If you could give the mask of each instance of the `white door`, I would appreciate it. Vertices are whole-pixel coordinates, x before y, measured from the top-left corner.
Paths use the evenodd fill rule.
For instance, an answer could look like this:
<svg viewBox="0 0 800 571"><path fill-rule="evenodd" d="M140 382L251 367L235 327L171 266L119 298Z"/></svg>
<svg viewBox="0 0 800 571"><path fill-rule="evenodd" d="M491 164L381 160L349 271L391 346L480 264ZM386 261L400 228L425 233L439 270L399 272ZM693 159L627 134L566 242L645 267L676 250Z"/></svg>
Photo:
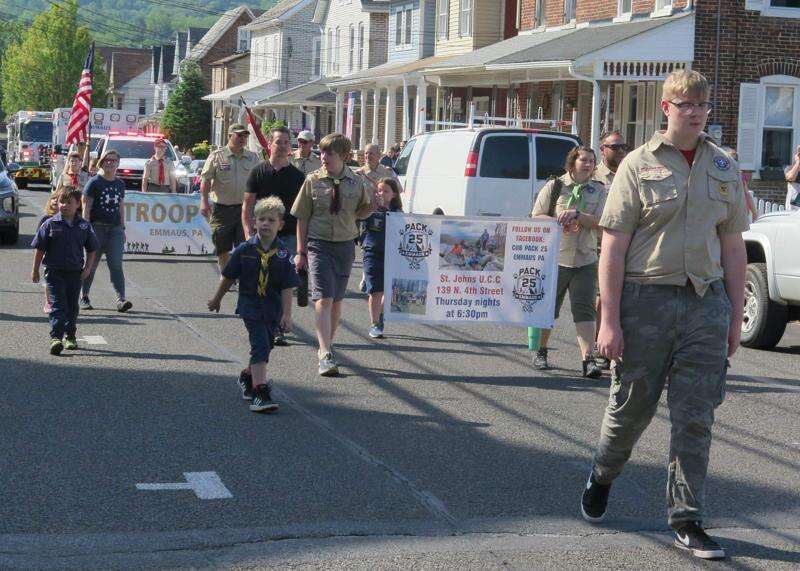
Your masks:
<svg viewBox="0 0 800 571"><path fill-rule="evenodd" d="M467 178L467 194L465 214L471 215L523 217L528 215L532 208L533 189L531 157L531 135L526 133L499 133L485 135L480 142L479 153L479 162L477 176Z"/></svg>

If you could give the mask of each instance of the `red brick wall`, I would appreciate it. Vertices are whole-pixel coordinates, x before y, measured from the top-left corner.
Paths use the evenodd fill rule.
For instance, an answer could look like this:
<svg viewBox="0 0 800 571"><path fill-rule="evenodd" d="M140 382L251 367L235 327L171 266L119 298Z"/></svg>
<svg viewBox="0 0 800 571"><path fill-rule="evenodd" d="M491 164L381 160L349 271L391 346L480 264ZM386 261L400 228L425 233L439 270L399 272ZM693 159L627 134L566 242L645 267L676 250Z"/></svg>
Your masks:
<svg viewBox="0 0 800 571"><path fill-rule="evenodd" d="M618 0L578 0L577 5L576 18L578 23L598 20L608 20L617 16ZM546 2L546 18L548 26L558 26L563 24L563 12L564 0L539 0ZM534 19L536 0L522 0L521 7L521 30L529 30L537 26ZM644 14L652 12L655 6L655 0L633 0L633 13L638 14ZM686 6L688 0L673 0L673 7L678 9ZM728 3L733 0L724 0Z"/></svg>

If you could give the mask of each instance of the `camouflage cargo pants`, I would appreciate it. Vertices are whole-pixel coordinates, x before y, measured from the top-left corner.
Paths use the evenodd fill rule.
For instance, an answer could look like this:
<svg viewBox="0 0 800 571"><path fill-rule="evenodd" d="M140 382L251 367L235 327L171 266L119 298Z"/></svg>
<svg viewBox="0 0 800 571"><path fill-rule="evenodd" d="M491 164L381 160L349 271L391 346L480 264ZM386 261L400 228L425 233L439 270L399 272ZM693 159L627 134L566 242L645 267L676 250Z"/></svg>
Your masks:
<svg viewBox="0 0 800 571"><path fill-rule="evenodd" d="M653 418L666 382L668 382L668 403L671 427L667 492L669 523L673 525L687 521L701 521L714 411L724 398L727 363L727 335L730 321L731 305L721 280L712 283L702 298L690 287L642 285L626 282L623 287L621 302L621 324L625 346L623 358L613 374L609 401L602 424L600 442L594 460L595 478L602 483L609 483L620 474L635 444Z"/></svg>

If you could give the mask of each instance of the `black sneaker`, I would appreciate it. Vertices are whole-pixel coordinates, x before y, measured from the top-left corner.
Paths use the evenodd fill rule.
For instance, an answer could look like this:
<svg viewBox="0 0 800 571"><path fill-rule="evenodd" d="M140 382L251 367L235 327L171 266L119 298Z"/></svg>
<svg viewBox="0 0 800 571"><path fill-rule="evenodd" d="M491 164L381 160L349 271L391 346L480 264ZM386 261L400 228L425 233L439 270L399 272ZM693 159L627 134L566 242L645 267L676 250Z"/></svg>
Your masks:
<svg viewBox="0 0 800 571"><path fill-rule="evenodd" d="M271 391L269 385L263 384L253 389L253 398L249 409L254 412L265 413L277 411L280 406L271 399Z"/></svg>
<svg viewBox="0 0 800 571"><path fill-rule="evenodd" d="M252 375L247 369L243 369L240 373L238 380L238 384L241 390L243 400L252 400L253 396Z"/></svg>
<svg viewBox="0 0 800 571"><path fill-rule="evenodd" d="M548 348L540 348L536 353L533 360L533 365L536 369L541 370L548 370L550 367L548 361Z"/></svg>
<svg viewBox="0 0 800 571"><path fill-rule="evenodd" d="M92 310L94 306L92 306L89 298L85 296L79 300L79 308L83 310Z"/></svg>
<svg viewBox="0 0 800 571"><path fill-rule="evenodd" d="M594 379L602 377L602 371L600 367L595 362L594 358L590 357L582 362L583 374L584 377Z"/></svg>
<svg viewBox="0 0 800 571"><path fill-rule="evenodd" d="M121 313L127 312L128 310L132 308L132 302L125 300L124 300L117 303L117 311Z"/></svg>
<svg viewBox="0 0 800 571"><path fill-rule="evenodd" d="M596 482L594 474L592 469L581 499L581 512L584 519L592 523L598 523L602 522L606 515L608 500L611 484L605 485L601 485Z"/></svg>
<svg viewBox="0 0 800 571"><path fill-rule="evenodd" d="M710 537L706 533L698 522L687 522L674 527L675 538L674 545L685 550L691 551L694 556L705 559L718 559L725 558L726 554L724 549L715 541Z"/></svg>
<svg viewBox="0 0 800 571"><path fill-rule="evenodd" d="M287 340L283 331L278 330L274 337L273 346L288 346L289 344Z"/></svg>
<svg viewBox="0 0 800 571"><path fill-rule="evenodd" d="M596 356L595 361L598 367L602 370L610 370L611 364L610 360L605 357L601 356Z"/></svg>

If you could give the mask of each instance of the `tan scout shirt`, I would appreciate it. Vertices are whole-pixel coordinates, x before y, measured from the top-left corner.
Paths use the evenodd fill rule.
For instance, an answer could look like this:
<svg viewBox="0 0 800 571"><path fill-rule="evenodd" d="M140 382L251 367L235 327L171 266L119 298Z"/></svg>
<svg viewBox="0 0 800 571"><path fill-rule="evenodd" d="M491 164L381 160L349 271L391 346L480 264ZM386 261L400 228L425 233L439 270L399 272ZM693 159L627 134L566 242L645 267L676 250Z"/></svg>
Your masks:
<svg viewBox="0 0 800 571"><path fill-rule="evenodd" d="M174 172L175 166L173 161L166 157L163 159L164 165L164 176L163 183L159 183L159 167L158 160L152 157L146 161L143 173L143 179L147 180L148 184L171 186L171 181L174 177Z"/></svg>
<svg viewBox="0 0 800 571"><path fill-rule="evenodd" d="M65 169L60 176L57 182L56 188L56 192L72 184L72 180L70 176ZM89 179L89 174L82 170L77 173L78 184L77 188L82 191L85 187Z"/></svg>
<svg viewBox="0 0 800 571"><path fill-rule="evenodd" d="M238 157L231 152L230 148L226 145L220 149L213 151L206 161L200 176L204 180L212 182L210 195L212 202L224 205L239 205L243 203L247 180L251 170L260 162L258 155L244 148Z"/></svg>
<svg viewBox="0 0 800 571"><path fill-rule="evenodd" d="M308 158L304 158L300 155L300 151L298 150L294 152L290 158L291 163L302 172L306 175L321 168L321 161L315 154L311 153Z"/></svg>
<svg viewBox="0 0 800 571"><path fill-rule="evenodd" d="M598 165L594 174L593 178L601 182L605 185L607 192L611 186L614 179L615 173L609 169L602 160Z"/></svg>
<svg viewBox="0 0 800 571"><path fill-rule="evenodd" d="M354 239L358 234L356 221L367 217L372 211L372 193L368 190L364 179L346 166L340 180L341 211L335 215L330 213L333 187L333 179L324 168L308 174L292 207L291 214L299 220L308 222L308 238L338 242Z"/></svg>
<svg viewBox="0 0 800 571"><path fill-rule="evenodd" d="M712 281L722 278L720 235L748 230L742 184L737 164L706 136L701 135L691 170L682 153L658 131L650 141L629 154L622 162L613 183L600 225L605 228L633 235L626 255L625 279L632 282L682 286L690 280L698 294L702 296Z"/></svg>
<svg viewBox="0 0 800 571"><path fill-rule="evenodd" d="M355 172L365 178L368 184L368 188L373 192L377 191L378 182L383 178L390 178L397 179L397 176L393 169L379 164L376 169L372 170L367 164L355 170Z"/></svg>
<svg viewBox="0 0 800 571"><path fill-rule="evenodd" d="M562 232L560 243L559 265L567 267L582 267L597 262L597 233L592 229L588 229L581 226L577 232ZM594 216L599 220L603 210L606 198L606 193L603 185L600 181L590 180L582 193L584 204L581 212ZM546 216L550 208L550 193L553 183L549 182L539 191L531 216ZM575 183L568 173L559 178L564 184L556 204L556 217L565 209Z"/></svg>

